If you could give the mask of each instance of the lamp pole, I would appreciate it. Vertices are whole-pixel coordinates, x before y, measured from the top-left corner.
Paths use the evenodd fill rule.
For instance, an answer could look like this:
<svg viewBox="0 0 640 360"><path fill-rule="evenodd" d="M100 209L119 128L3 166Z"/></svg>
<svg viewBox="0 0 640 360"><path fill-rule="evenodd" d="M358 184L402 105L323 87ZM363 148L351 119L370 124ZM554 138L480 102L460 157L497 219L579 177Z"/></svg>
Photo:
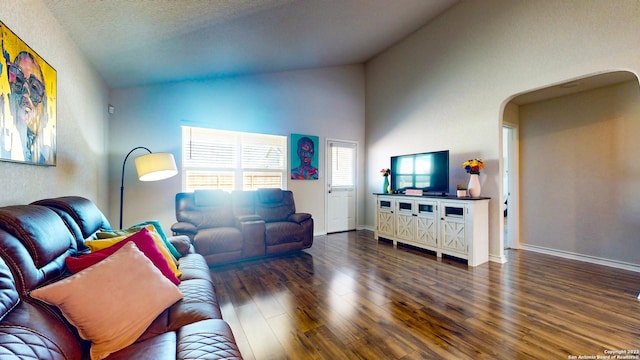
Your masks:
<svg viewBox="0 0 640 360"><path fill-rule="evenodd" d="M123 217L123 207L124 187L124 178L125 166L128 158L131 154L133 152L136 150L140 149L144 149L145 150L150 154L152 153L148 148L140 146L138 146L129 151L129 152L126 156L123 162L122 169L121 183L120 192L120 212L119 225L119 229L122 229Z"/></svg>

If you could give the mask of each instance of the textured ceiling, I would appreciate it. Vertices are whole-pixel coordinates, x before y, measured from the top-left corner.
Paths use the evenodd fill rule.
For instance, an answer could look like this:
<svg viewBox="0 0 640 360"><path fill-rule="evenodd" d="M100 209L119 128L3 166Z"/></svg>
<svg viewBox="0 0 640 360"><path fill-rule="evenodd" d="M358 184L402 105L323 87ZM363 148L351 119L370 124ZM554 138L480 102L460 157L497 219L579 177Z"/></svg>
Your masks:
<svg viewBox="0 0 640 360"><path fill-rule="evenodd" d="M459 1L457 0L225 0L42 0L111 88L188 80L362 63L418 29Z"/></svg>

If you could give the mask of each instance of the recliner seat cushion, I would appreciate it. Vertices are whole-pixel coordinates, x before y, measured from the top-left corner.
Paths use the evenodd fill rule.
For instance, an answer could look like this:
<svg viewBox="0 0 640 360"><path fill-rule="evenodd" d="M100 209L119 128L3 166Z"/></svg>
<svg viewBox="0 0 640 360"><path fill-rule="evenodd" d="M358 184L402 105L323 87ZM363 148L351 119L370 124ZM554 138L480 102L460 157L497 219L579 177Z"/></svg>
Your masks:
<svg viewBox="0 0 640 360"><path fill-rule="evenodd" d="M2 322L0 326L0 359L11 358L32 359L44 359L61 360L65 359L65 355L70 356L77 354L81 351L74 334L55 316L36 307L37 305L21 301L11 272L2 258L0 258L0 318ZM59 342L64 342L65 348L56 346Z"/></svg>
<svg viewBox="0 0 640 360"><path fill-rule="evenodd" d="M22 301L2 319L0 326L0 359L32 359L65 360L80 357L82 350L79 340L66 324L61 321L50 309L45 310L43 304L33 304Z"/></svg>
<svg viewBox="0 0 640 360"><path fill-rule="evenodd" d="M302 227L298 224L290 222L275 222L271 223L266 223L266 233L265 240L268 245L275 245L284 243L299 242L303 241Z"/></svg>
<svg viewBox="0 0 640 360"><path fill-rule="evenodd" d="M195 253L191 253L182 257L179 261L179 268L182 273L180 280L183 281L193 279L202 279L207 281L212 282L209 268L204 258L201 254Z"/></svg>
<svg viewBox="0 0 640 360"><path fill-rule="evenodd" d="M222 315L212 282L204 279L193 279L191 280L182 282L179 286L179 290L184 294L184 298L173 305L169 308L168 330L176 330L185 325L203 320L214 319L222 319Z"/></svg>
<svg viewBox="0 0 640 360"><path fill-rule="evenodd" d="M194 246L197 252L204 255L215 254L236 251L241 251L243 244L243 238L241 232L235 228L227 227L220 227L218 228L204 229L199 231L194 238Z"/></svg>

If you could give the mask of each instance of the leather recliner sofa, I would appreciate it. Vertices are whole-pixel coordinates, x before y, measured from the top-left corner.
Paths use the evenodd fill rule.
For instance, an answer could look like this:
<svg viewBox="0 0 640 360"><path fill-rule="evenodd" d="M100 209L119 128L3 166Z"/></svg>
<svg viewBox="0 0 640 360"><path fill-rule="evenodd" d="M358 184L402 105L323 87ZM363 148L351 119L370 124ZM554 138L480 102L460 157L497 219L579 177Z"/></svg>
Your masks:
<svg viewBox="0 0 640 360"><path fill-rule="evenodd" d="M229 193L218 190L197 190L193 192L185 192L176 194L176 218L178 222L171 226L174 235L186 235L191 239L197 253L203 255L209 265L215 265L243 259L253 258L299 250L311 247L313 243L313 219L310 213L296 213L294 197L292 191L279 189L259 189L255 191L234 191Z"/></svg>
<svg viewBox="0 0 640 360"><path fill-rule="evenodd" d="M15 205L0 208L0 359L52 359L79 360L88 358L89 343L80 337L77 330L65 319L57 308L30 297L30 291L66 278L70 275L65 266L65 257L76 255L85 240L94 239L96 231L110 228L108 221L96 206L89 200L79 197L63 197L41 200L29 205ZM207 264L202 257L191 249L179 259L178 268L181 272L179 288L184 297L162 312L151 324L138 340L127 347L108 356L108 360L119 359L242 359L230 327L223 319Z"/></svg>

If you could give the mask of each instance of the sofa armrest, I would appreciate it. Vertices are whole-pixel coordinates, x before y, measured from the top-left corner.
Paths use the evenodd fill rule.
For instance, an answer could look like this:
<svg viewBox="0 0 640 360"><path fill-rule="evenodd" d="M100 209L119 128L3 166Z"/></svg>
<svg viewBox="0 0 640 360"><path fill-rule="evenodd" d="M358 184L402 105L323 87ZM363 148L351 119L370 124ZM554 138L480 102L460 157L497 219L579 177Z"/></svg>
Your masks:
<svg viewBox="0 0 640 360"><path fill-rule="evenodd" d="M176 250L180 255L184 256L192 252L192 242L190 238L186 235L177 235L166 238L173 245Z"/></svg>
<svg viewBox="0 0 640 360"><path fill-rule="evenodd" d="M265 235L265 222L258 217L256 218L261 220L241 221L237 221L237 227L240 231L243 238L242 255L244 258L248 258L260 256L264 256L266 254Z"/></svg>
<svg viewBox="0 0 640 360"><path fill-rule="evenodd" d="M312 217L311 214L307 213L294 213L288 217L288 221L290 221L295 222L299 224L311 218Z"/></svg>
<svg viewBox="0 0 640 360"><path fill-rule="evenodd" d="M197 227L194 225L190 223L184 222L177 222L177 223L172 224L171 229L174 235L186 235L190 237L190 238L197 233Z"/></svg>
<svg viewBox="0 0 640 360"><path fill-rule="evenodd" d="M255 214L249 214L247 215L239 215L235 217L234 226L240 230L242 232L243 223L244 224L250 224L256 222L262 222L264 225L264 220L259 215Z"/></svg>
<svg viewBox="0 0 640 360"><path fill-rule="evenodd" d="M243 359L230 327L223 319L208 319L183 326L177 332L177 346L176 359L192 359L196 358L201 359Z"/></svg>

